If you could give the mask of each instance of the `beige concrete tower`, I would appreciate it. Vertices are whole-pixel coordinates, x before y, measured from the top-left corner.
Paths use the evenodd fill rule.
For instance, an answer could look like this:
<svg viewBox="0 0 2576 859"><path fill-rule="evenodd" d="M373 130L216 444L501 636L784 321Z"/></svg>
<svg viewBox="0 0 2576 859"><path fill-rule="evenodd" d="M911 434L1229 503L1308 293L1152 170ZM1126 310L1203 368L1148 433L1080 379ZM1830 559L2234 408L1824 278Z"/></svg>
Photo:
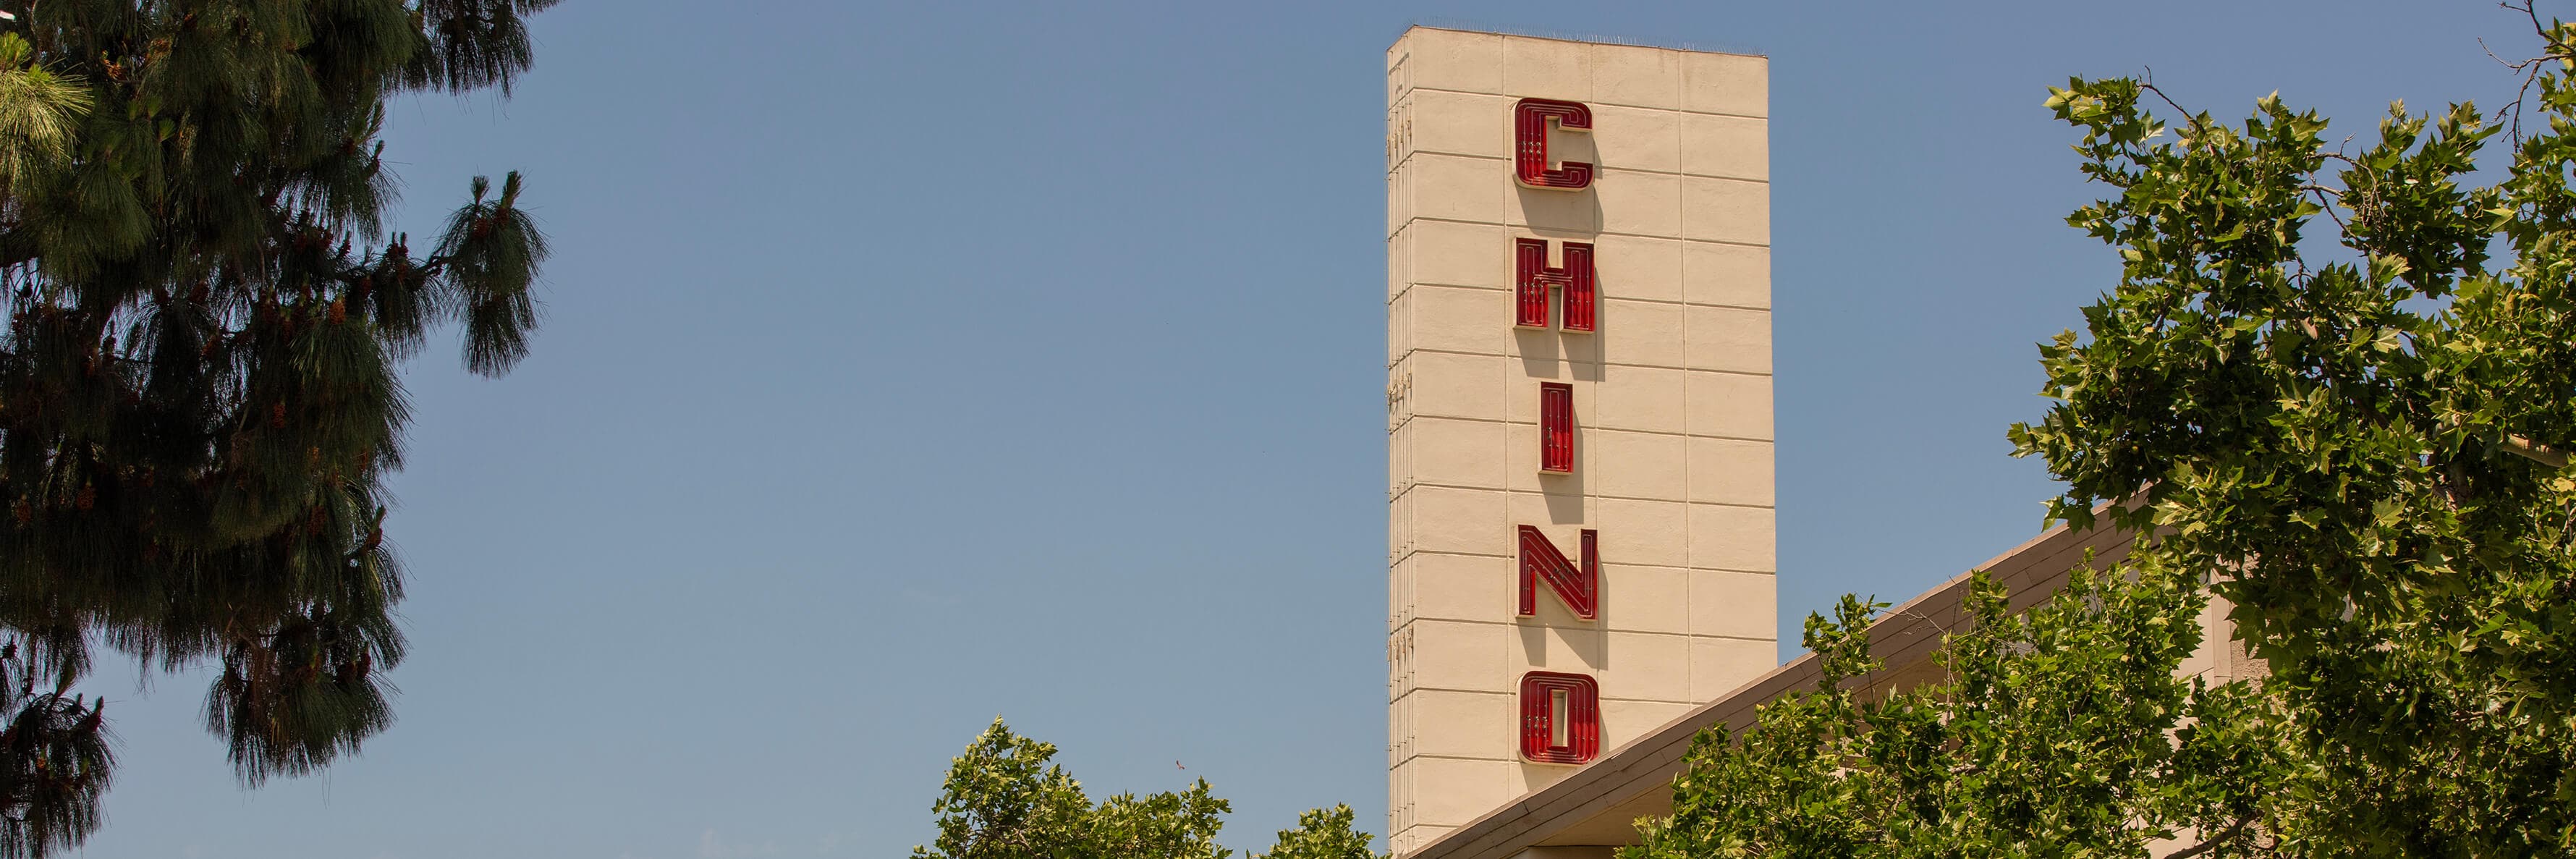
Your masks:
<svg viewBox="0 0 2576 859"><path fill-rule="evenodd" d="M1776 664L1774 499L1767 156L1767 61L1763 58L1414 27L1387 52L1390 587L1390 847L1400 854L1573 771L1576 766L1727 692ZM1597 533L1598 567L1580 561L1586 531Z"/></svg>

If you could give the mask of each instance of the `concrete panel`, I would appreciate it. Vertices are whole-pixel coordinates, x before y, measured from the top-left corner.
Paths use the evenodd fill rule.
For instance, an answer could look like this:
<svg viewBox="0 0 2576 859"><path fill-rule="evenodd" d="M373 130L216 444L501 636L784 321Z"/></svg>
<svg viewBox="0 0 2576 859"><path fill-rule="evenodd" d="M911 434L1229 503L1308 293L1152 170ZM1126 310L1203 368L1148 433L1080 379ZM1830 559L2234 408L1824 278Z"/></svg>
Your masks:
<svg viewBox="0 0 2576 859"><path fill-rule="evenodd" d="M1510 373L1510 360L1499 356L1460 355L1417 351L1405 357L1396 368L1408 410L1413 415L1501 420L1509 413L1505 380Z"/></svg>
<svg viewBox="0 0 2576 859"><path fill-rule="evenodd" d="M1592 188L1578 191L1527 188L1514 185L1502 199L1504 222L1525 234L1555 240L1592 241L1604 230L1604 206L1599 190L1609 179L1597 173Z"/></svg>
<svg viewBox="0 0 2576 859"><path fill-rule="evenodd" d="M1772 369L1772 343L1769 311L1724 307L1690 305L1685 308L1684 323L1687 340L1685 347L1685 367L1696 370L1717 370L1744 373L1769 374Z"/></svg>
<svg viewBox="0 0 2576 859"><path fill-rule="evenodd" d="M1630 632L1610 632L1605 660L1596 677L1604 699L1644 700L1678 702L1691 702L1691 639L1683 636Z"/></svg>
<svg viewBox="0 0 2576 859"><path fill-rule="evenodd" d="M1498 224L1475 224L1423 220L1410 223L1398 236L1405 242L1402 255L1408 282L1507 290L1511 288L1510 243L1504 228Z"/></svg>
<svg viewBox="0 0 2576 859"><path fill-rule="evenodd" d="M1624 563L1679 567L1691 566L1693 554L1685 540L1685 535L1694 533L1689 505L1667 502L1601 498L1595 502L1600 524L1601 550L1605 558L1615 558Z"/></svg>
<svg viewBox="0 0 2576 859"><path fill-rule="evenodd" d="M1684 300L1697 304L1711 304L1763 309L1771 308L1771 253L1767 247L1689 241L1683 245L1681 286Z"/></svg>
<svg viewBox="0 0 2576 859"><path fill-rule="evenodd" d="M1708 372L1686 373L1687 432L1696 435L1768 440L1774 437L1772 398L1772 378L1766 375Z"/></svg>
<svg viewBox="0 0 2576 859"><path fill-rule="evenodd" d="M1502 557L1415 553L1402 561L1403 576L1411 580L1410 592L1403 596L1410 602L1410 615L1415 618L1501 623L1510 622L1516 610L1516 585L1514 560Z"/></svg>
<svg viewBox="0 0 2576 859"><path fill-rule="evenodd" d="M1489 624L1476 624L1420 619L1409 625L1412 664L1410 675L1417 694L1429 689L1501 692L1517 689L1517 676L1506 669L1507 627Z"/></svg>
<svg viewBox="0 0 2576 859"><path fill-rule="evenodd" d="M1506 93L1503 81L1503 35L1422 28L1414 28L1407 33L1389 53L1401 58L1404 72L1412 89L1438 89L1486 93Z"/></svg>
<svg viewBox="0 0 2576 859"><path fill-rule="evenodd" d="M1418 416L1397 431L1400 442L1407 449L1411 483L1492 489L1504 489L1504 425L1494 422Z"/></svg>
<svg viewBox="0 0 2576 859"><path fill-rule="evenodd" d="M1694 175L1761 181L1768 180L1767 120L1763 119L1702 114L1677 114L1680 133L1680 170Z"/></svg>
<svg viewBox="0 0 2576 859"><path fill-rule="evenodd" d="M1767 58L1755 56L1688 52L1679 57L1682 75L1681 107L1688 111L1767 117Z"/></svg>
<svg viewBox="0 0 2576 859"><path fill-rule="evenodd" d="M1684 365L1683 306L1679 304L1611 299L1601 302L1600 331L1596 335L1603 361L1608 364L1666 367L1679 367Z"/></svg>
<svg viewBox="0 0 2576 859"><path fill-rule="evenodd" d="M1417 152L1397 173L1406 177L1405 192L1411 197L1406 206L1412 217L1488 223L1501 223L1505 196L1512 183L1510 168L1505 161Z"/></svg>
<svg viewBox="0 0 2576 859"><path fill-rule="evenodd" d="M1411 243L1404 225L1392 225L1385 242L1385 251L1388 257L1386 299L1391 302L1411 284L1414 263L1412 258ZM1393 204L1392 182L1390 179L1390 208Z"/></svg>
<svg viewBox="0 0 2576 859"><path fill-rule="evenodd" d="M1513 315L1512 294L1502 290L1439 286L1422 284L1406 292L1389 311L1401 320L1401 337L1408 348L1472 353L1501 356L1511 354L1516 348L1510 323ZM1679 305L1674 305L1675 327L1679 326Z"/></svg>
<svg viewBox="0 0 2576 859"><path fill-rule="evenodd" d="M1390 238L1413 219L1412 200L1412 170L1406 165L1391 169L1387 176L1388 190L1385 233Z"/></svg>
<svg viewBox="0 0 2576 859"><path fill-rule="evenodd" d="M1519 97L1532 97L1587 102L1592 98L1591 66L1586 47L1579 43L1526 37L1506 36L1502 48L1503 92Z"/></svg>
<svg viewBox="0 0 2576 859"><path fill-rule="evenodd" d="M1693 704L1685 703L1630 700L1604 700L1602 708L1603 749L1605 753L1685 714L1693 708Z"/></svg>
<svg viewBox="0 0 2576 859"><path fill-rule="evenodd" d="M1707 570L1689 572L1689 609L1688 632L1694 635L1776 640L1778 624L1776 587L1777 577L1773 574Z"/></svg>
<svg viewBox="0 0 2576 859"><path fill-rule="evenodd" d="M1688 565L1694 568L1762 572L1776 572L1776 529L1774 512L1769 508L1735 507L1718 505L1688 504L1687 519L1689 536Z"/></svg>
<svg viewBox="0 0 2576 859"><path fill-rule="evenodd" d="M1409 525L1411 549L1421 551L1497 555L1511 554L1512 548L1502 537L1499 526L1504 522L1504 493L1499 491L1464 489L1416 485L1404 495L1411 509Z"/></svg>
<svg viewBox="0 0 2576 859"><path fill-rule="evenodd" d="M1508 635L1516 647L1505 659L1515 688L1527 671L1543 671L1597 676L1609 669L1605 634L1598 623L1575 619L1543 585L1537 601L1537 615L1518 620Z"/></svg>
<svg viewBox="0 0 2576 859"><path fill-rule="evenodd" d="M1483 693L1425 689L1411 693L1406 700L1411 706L1410 730L1414 739L1411 750L1415 755L1501 758L1517 754L1517 693Z"/></svg>
<svg viewBox="0 0 2576 859"><path fill-rule="evenodd" d="M1779 663L1774 642L1715 638L1691 638L1689 642L1692 699L1702 701L1714 700L1773 668Z"/></svg>
<svg viewBox="0 0 2576 859"><path fill-rule="evenodd" d="M1683 436L1627 432L1605 429L1590 434L1597 470L1594 481L1598 492L1605 496L1673 501L1692 500L1692 481L1686 473L1686 444Z"/></svg>
<svg viewBox="0 0 2576 859"><path fill-rule="evenodd" d="M1692 237L1709 238L1690 231L1689 191L1685 178L1675 174L1605 171L1594 180L1594 192L1598 198L1600 228L1603 232L1661 237L1687 235ZM1741 205L1731 200L1728 205Z"/></svg>
<svg viewBox="0 0 2576 859"><path fill-rule="evenodd" d="M1606 170L1674 173L1683 170L1683 117L1695 115L1601 104L1592 106L1595 130L1592 134L1599 167Z"/></svg>
<svg viewBox="0 0 2576 859"><path fill-rule="evenodd" d="M1599 622L1604 628L1648 632L1687 634L1691 632L1689 618L1690 596L1694 575L1689 571L1675 568L1645 566L1605 561L1603 567L1605 599Z"/></svg>
<svg viewBox="0 0 2576 859"><path fill-rule="evenodd" d="M1403 119L1410 122L1410 142L1413 151L1503 159L1511 156L1513 142L1509 135L1513 100L1499 95L1417 89L1402 110Z"/></svg>
<svg viewBox="0 0 2576 859"><path fill-rule="evenodd" d="M1388 510L1388 555L1390 566L1412 551L1413 532L1410 524L1412 508L1411 493L1407 492L1392 498Z"/></svg>
<svg viewBox="0 0 2576 859"><path fill-rule="evenodd" d="M1522 376L1532 380L1594 382L1600 379L1599 350L1600 337L1597 333L1568 332L1552 327L1547 329L1513 328L1509 330L1516 347L1515 354ZM1533 403L1530 414L1535 414Z"/></svg>
<svg viewBox="0 0 2576 859"><path fill-rule="evenodd" d="M1386 355L1387 367L1392 368L1407 354L1413 350L1412 337L1412 316L1414 307L1409 294L1399 293L1390 301L1387 312L1387 330Z"/></svg>
<svg viewBox="0 0 2576 859"><path fill-rule="evenodd" d="M1603 298L1660 301L1683 301L1685 294L1685 243L1677 240L1605 234L1596 239L1596 266Z"/></svg>
<svg viewBox="0 0 2576 859"><path fill-rule="evenodd" d="M1453 827L1466 822L1518 796L1522 786L1515 760L1482 760L1422 757L1412 760L1413 815L1417 825Z"/></svg>
<svg viewBox="0 0 2576 859"><path fill-rule="evenodd" d="M1522 525L1542 526L1570 559L1578 546L1576 530L1583 527L1599 528L1599 498L1594 494L1563 491L1511 492L1506 499L1507 523L1502 537L1512 548L1509 553L1517 553L1517 526Z"/></svg>
<svg viewBox="0 0 2576 859"><path fill-rule="evenodd" d="M1688 374L1681 370L1630 366L1604 367L1599 388L1598 426L1605 429L1676 433L1685 431L1687 410L1684 398Z"/></svg>
<svg viewBox="0 0 2576 859"><path fill-rule="evenodd" d="M1687 441L1687 499L1692 502L1762 506L1775 505L1774 450L1771 442L1694 437Z"/></svg>
<svg viewBox="0 0 2576 859"><path fill-rule="evenodd" d="M1680 234L1691 239L1763 245L1771 243L1767 183L1730 179L1685 176L1679 178ZM1418 184L1416 194L1425 194Z"/></svg>
<svg viewBox="0 0 2576 859"><path fill-rule="evenodd" d="M1457 827L1423 824L1410 824L1397 829L1395 834L1387 840L1388 849L1395 855L1401 856L1412 852ZM1408 791L1400 795L1411 796L1412 792Z"/></svg>
<svg viewBox="0 0 2576 859"><path fill-rule="evenodd" d="M1680 52L1624 45L1592 44L1585 46L1591 66L1592 99L1600 103L1672 110L1681 106L1680 90L1682 75Z"/></svg>

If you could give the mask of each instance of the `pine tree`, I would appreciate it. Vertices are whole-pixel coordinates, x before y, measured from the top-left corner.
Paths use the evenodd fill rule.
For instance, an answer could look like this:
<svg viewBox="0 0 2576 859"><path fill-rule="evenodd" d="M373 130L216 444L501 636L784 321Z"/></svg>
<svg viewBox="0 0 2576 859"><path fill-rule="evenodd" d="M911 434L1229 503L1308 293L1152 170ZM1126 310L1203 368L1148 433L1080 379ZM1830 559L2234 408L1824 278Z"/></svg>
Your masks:
<svg viewBox="0 0 2576 859"><path fill-rule="evenodd" d="M508 91L533 60L524 20L556 0L27 0L0 32L0 295L9 317L0 363L0 689L0 857L40 856L77 844L100 824L99 802L112 768L101 705L71 693L102 645L156 671L219 664L204 712L244 783L309 772L358 747L392 722L383 675L405 652L391 609L401 597L401 572L385 541L384 474L400 465L408 410L397 370L439 324L459 323L468 370L498 376L523 356L538 313L530 288L548 251L511 173L495 194L483 178L424 254L383 226L396 189L379 139L387 98L407 92Z"/></svg>

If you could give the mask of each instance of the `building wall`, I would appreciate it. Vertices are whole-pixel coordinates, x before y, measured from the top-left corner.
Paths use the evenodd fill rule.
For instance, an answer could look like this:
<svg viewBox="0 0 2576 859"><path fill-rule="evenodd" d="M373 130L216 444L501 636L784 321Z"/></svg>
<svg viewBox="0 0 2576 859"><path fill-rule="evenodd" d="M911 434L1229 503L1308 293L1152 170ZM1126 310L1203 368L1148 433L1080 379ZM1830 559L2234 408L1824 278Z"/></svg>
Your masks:
<svg viewBox="0 0 2576 859"><path fill-rule="evenodd" d="M1670 815L1673 779L1683 772L1697 736L1712 729L1734 735L1753 728L1760 710L1781 697L1813 688L1822 671L1816 655L1809 652L1562 779L1545 790L1515 799L1506 808L1408 847L1405 859L1537 859L1607 855L1616 846L1636 843L1635 820ZM1860 693L1877 697L1948 679L1939 654L1948 634L1971 622L1964 601L1974 578L1965 573L1878 615L1866 632L1873 655L1885 663L1861 681ZM2007 609L2018 614L2049 601L2065 587L2074 568L2110 570L2125 560L2134 535L2111 529L2075 531L2061 525L1977 566L2008 594ZM2214 602L2199 618L2204 634L2202 648L2176 668L2177 676L2196 677L2212 684L2261 681L2267 668L2234 641L2225 601ZM2186 833L2180 838L2148 845L2153 856L2177 852L2196 840Z"/></svg>
<svg viewBox="0 0 2576 859"><path fill-rule="evenodd" d="M1530 670L1583 674L1599 684L1603 753L1741 685L1776 664L1774 496L1767 158L1767 64L1764 58L1415 28L1388 50L1389 762L1389 845L1400 854L1574 770L1520 756L1519 680ZM1513 243L1516 238L1547 239L1553 266L1568 242L1592 243L1599 277L1599 326L1593 333L1515 327ZM1519 615L1518 528L1534 525L1571 558L1585 528L1599 532L1602 585L1597 619L1579 619L1542 586L1535 616ZM1514 179L1514 104L1525 97L1581 102L1591 110L1591 131L1549 134L1552 157L1597 165L1590 187L1575 191L1525 187ZM1569 474L1540 471L1539 386L1553 382L1573 387L1576 463Z"/></svg>

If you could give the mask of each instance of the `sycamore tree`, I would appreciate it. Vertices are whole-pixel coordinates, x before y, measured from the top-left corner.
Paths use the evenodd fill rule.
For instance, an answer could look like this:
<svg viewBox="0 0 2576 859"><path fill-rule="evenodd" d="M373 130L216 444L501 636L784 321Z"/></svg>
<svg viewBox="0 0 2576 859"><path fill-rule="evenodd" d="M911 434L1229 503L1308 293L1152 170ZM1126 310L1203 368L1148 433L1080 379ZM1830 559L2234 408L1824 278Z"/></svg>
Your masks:
<svg viewBox="0 0 2576 859"><path fill-rule="evenodd" d="M1949 683L1865 705L1831 687L1769 708L1749 738L1703 744L1676 790L1676 817L1648 824L1644 855L2035 855L2520 856L2576 853L2576 432L2576 70L2576 28L2516 5L2542 49L2514 69L2519 98L2492 113L2465 102L2423 112L2394 104L2371 135L2329 135L2325 118L2270 96L2238 123L2183 109L2148 80L2074 79L2046 104L2076 131L2084 175L2109 191L2068 221L2117 250L2121 273L2072 330L2041 349L2053 407L2011 437L2067 486L2051 516L2147 534L2128 558L2080 594L2017 622L1984 611L1975 630L1953 637ZM2189 609L2200 587L2227 598L2236 636L2272 668L2261 684L2215 691L2113 670L2171 665L2177 645L2167 630L2116 620L2136 600L2152 600L2158 617ZM1859 672L1849 615L1814 642L1843 677ZM2059 730L2032 733L1975 698L2046 703ZM2103 616L2088 632L2065 627L2069 612ZM2009 762L2014 784L1990 781Z"/></svg>
<svg viewBox="0 0 2576 859"><path fill-rule="evenodd" d="M1949 679L1895 695L1866 695L1856 682L1881 666L1866 651L1866 626L1881 606L1846 596L1833 619L1810 618L1804 640L1822 664L1816 687L1763 708L1757 727L1738 739L1713 730L1699 737L1676 784L1673 815L1646 823L1626 859L1701 857L1882 857L2147 856L2152 849L2182 855L2239 855L2265 817L2267 789L2285 776L2280 721L2257 688L2176 677L2176 668L2203 643L2198 618L2208 596L2191 578L2142 565L2135 580L2083 571L2049 602L2021 616L2008 615L2003 589L1980 575L1971 585L1965 630L1949 636L1941 655Z"/></svg>
<svg viewBox="0 0 2576 859"><path fill-rule="evenodd" d="M100 699L74 691L102 647L160 671L216 666L204 714L244 783L308 772L350 752L392 721L384 675L405 653L393 614L402 582L386 537L384 475L401 465L408 411L397 371L437 327L460 327L467 370L497 376L522 357L537 320L533 284L547 246L521 203L520 177L475 182L443 230L419 243L385 228L398 187L379 137L388 100L410 92L508 91L533 58L524 19L555 0L12 0L0 25L0 295L9 324L0 344L0 687L0 857L41 856L76 844L96 827L113 766Z"/></svg>
<svg viewBox="0 0 2576 859"><path fill-rule="evenodd" d="M1094 804L1063 766L1052 763L1056 746L1017 735L999 718L955 759L933 809L939 834L933 845L914 848L915 859L1226 859L1234 854L1215 841L1230 803L1214 796L1206 780L1196 779L1188 790L1143 795L1123 793ZM1303 813L1297 828L1279 832L1275 848L1252 859L1375 859L1368 846L1371 835L1353 829L1353 812L1345 805Z"/></svg>

